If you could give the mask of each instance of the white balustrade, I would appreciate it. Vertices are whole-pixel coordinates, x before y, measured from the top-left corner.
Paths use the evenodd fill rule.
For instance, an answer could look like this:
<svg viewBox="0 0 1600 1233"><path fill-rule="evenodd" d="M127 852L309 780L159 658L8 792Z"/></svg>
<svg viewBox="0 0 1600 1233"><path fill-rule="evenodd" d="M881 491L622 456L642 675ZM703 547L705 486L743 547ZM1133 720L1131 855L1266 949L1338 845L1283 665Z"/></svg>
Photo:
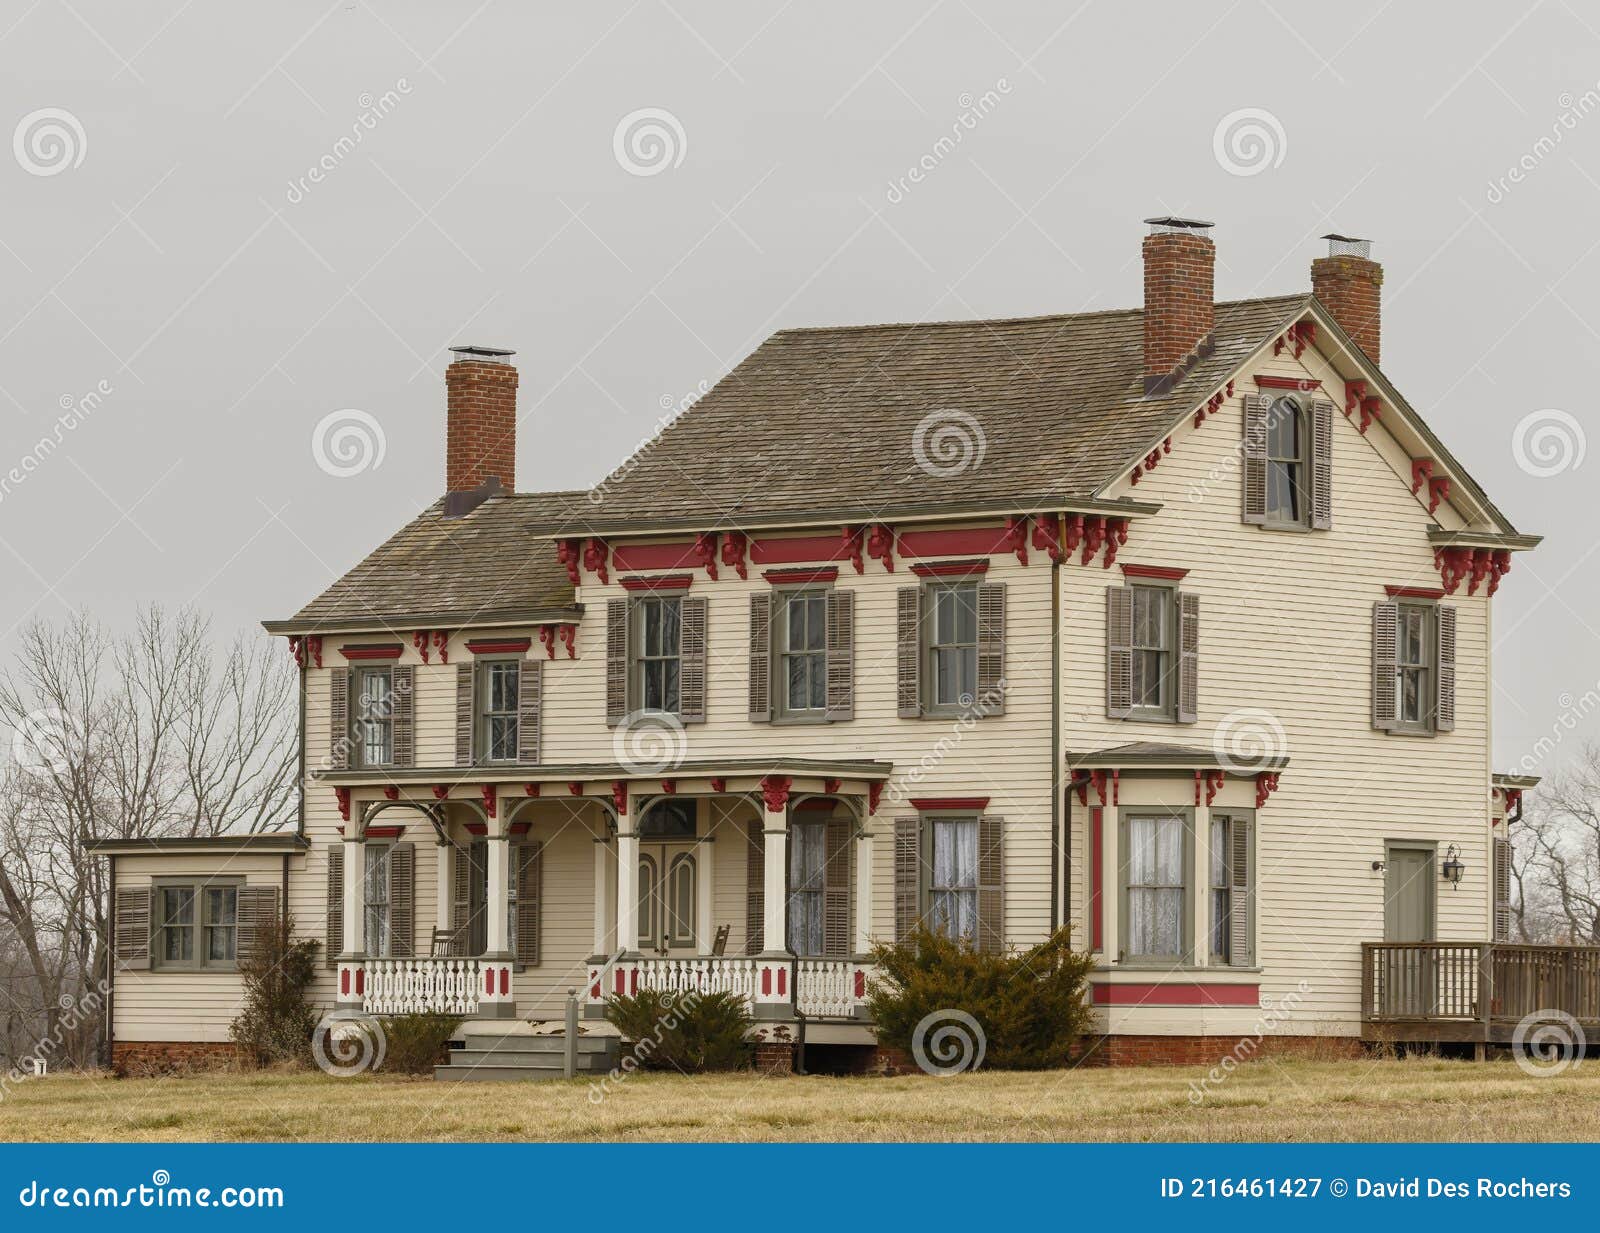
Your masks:
<svg viewBox="0 0 1600 1233"><path fill-rule="evenodd" d="M669 992L732 993L748 1001L755 995L757 965L751 958L647 958L625 962L637 973L637 988Z"/></svg>
<svg viewBox="0 0 1600 1233"><path fill-rule="evenodd" d="M757 959L738 957L646 957L634 959L615 959L598 970L601 1001L621 989L630 994L643 990L677 993L733 993L753 1006L761 967ZM850 961L803 958L794 961L793 974L796 1007L801 1014L816 1018L853 1018L864 997L866 969Z"/></svg>
<svg viewBox="0 0 1600 1233"><path fill-rule="evenodd" d="M841 960L800 958L796 961L795 990L797 1011L808 1017L851 1017L860 1000L855 995L857 965Z"/></svg>
<svg viewBox="0 0 1600 1233"><path fill-rule="evenodd" d="M368 1014L391 1015L432 1012L469 1016L476 1013L483 979L481 961L472 958L433 957L402 959L375 959L366 961L363 1009Z"/></svg>

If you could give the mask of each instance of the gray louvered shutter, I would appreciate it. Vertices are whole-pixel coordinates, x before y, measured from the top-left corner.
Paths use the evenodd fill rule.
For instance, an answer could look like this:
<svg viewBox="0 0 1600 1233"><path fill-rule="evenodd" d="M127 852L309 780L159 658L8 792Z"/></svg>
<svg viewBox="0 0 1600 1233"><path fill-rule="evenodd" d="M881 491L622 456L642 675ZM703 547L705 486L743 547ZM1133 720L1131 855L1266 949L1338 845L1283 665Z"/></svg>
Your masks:
<svg viewBox="0 0 1600 1233"><path fill-rule="evenodd" d="M1005 947L1004 892L1005 871L1004 818L984 813L979 819L978 898L976 949L988 953L1002 953Z"/></svg>
<svg viewBox="0 0 1600 1233"><path fill-rule="evenodd" d="M757 955L762 952L764 941L764 822L759 818L751 821L747 827L746 896L746 955Z"/></svg>
<svg viewBox="0 0 1600 1233"><path fill-rule="evenodd" d="M921 838L922 822L919 816L902 816L894 819L894 850L893 865L894 887L894 923L896 941L903 941L912 934L920 920L921 864Z"/></svg>
<svg viewBox="0 0 1600 1233"><path fill-rule="evenodd" d="M922 588L913 586L900 588L897 593L897 706L899 718L919 718L922 713L920 681L922 654L921 611Z"/></svg>
<svg viewBox="0 0 1600 1233"><path fill-rule="evenodd" d="M1234 966L1254 967L1254 948L1255 886L1253 865L1252 820L1237 815L1230 818L1228 829L1231 849L1228 862L1230 887L1229 938L1230 963Z"/></svg>
<svg viewBox="0 0 1600 1233"><path fill-rule="evenodd" d="M853 702L854 596L853 591L832 589L826 595L826 718L831 721L848 721L854 718Z"/></svg>
<svg viewBox="0 0 1600 1233"><path fill-rule="evenodd" d="M1315 400L1311 406L1312 496L1311 507L1311 526L1315 529L1330 529L1332 525L1332 502L1333 470L1332 464L1334 404L1326 400Z"/></svg>
<svg viewBox="0 0 1600 1233"><path fill-rule="evenodd" d="M344 843L337 842L327 846L325 952L325 966L330 968L336 967L337 958L343 951L344 873Z"/></svg>
<svg viewBox="0 0 1600 1233"><path fill-rule="evenodd" d="M1004 583L982 583L977 588L977 683L978 695L972 712L978 715L1001 715L1005 710L1006 587Z"/></svg>
<svg viewBox="0 0 1600 1233"><path fill-rule="evenodd" d="M680 632L679 719L685 723L704 723L706 715L708 599L702 597L683 597L680 602Z"/></svg>
<svg viewBox="0 0 1600 1233"><path fill-rule="evenodd" d="M455 761L458 766L473 766L474 753L475 707L475 663L457 664L455 699Z"/></svg>
<svg viewBox="0 0 1600 1233"><path fill-rule="evenodd" d="M413 843L396 843L388 854L388 867L390 914L390 956L398 958L412 957L415 953L415 848Z"/></svg>
<svg viewBox="0 0 1600 1233"><path fill-rule="evenodd" d="M1180 593L1176 597L1178 608L1179 638L1177 720L1181 723L1193 723L1197 721L1198 700L1199 598L1198 594Z"/></svg>
<svg viewBox="0 0 1600 1233"><path fill-rule="evenodd" d="M1373 612L1372 653L1372 727L1391 731L1397 724L1397 633L1399 604L1389 601L1375 602Z"/></svg>
<svg viewBox="0 0 1600 1233"><path fill-rule="evenodd" d="M346 769L350 763L351 746L349 716L349 700L350 672L343 668L334 668L329 671L329 719L330 747L329 764L334 769Z"/></svg>
<svg viewBox="0 0 1600 1233"><path fill-rule="evenodd" d="M1498 838L1493 841L1493 892L1494 898L1493 941L1510 941L1512 917L1512 845L1510 839Z"/></svg>
<svg viewBox="0 0 1600 1233"><path fill-rule="evenodd" d="M772 630L773 594L768 592L750 595L748 666L749 664L748 701L749 719L753 722L770 722L772 715Z"/></svg>
<svg viewBox="0 0 1600 1233"><path fill-rule="evenodd" d="M155 891L149 886L119 887L116 893L113 927L114 932L113 945L115 965L118 970L148 970L151 966L151 957Z"/></svg>
<svg viewBox="0 0 1600 1233"><path fill-rule="evenodd" d="M1265 394L1248 394L1243 398L1243 438L1241 450L1242 474L1242 521L1249 524L1263 524L1266 520L1267 422L1272 400Z"/></svg>
<svg viewBox="0 0 1600 1233"><path fill-rule="evenodd" d="M450 917L453 944L451 950L457 956L467 956L471 955L470 925L472 861L470 846L452 845L452 869Z"/></svg>
<svg viewBox="0 0 1600 1233"><path fill-rule="evenodd" d="M415 765L415 665L396 665L392 670L392 689L393 699L392 724L393 764L398 767L410 767Z"/></svg>
<svg viewBox="0 0 1600 1233"><path fill-rule="evenodd" d="M832 816L827 820L825 834L824 897L824 954L831 958L846 958L850 954L851 936L850 924L851 892L851 851L854 821L851 817Z"/></svg>
<svg viewBox="0 0 1600 1233"><path fill-rule="evenodd" d="M275 886L246 886L239 887L236 893L236 956L239 962L255 957L260 948L271 945L271 934L277 928L279 907L279 888Z"/></svg>
<svg viewBox="0 0 1600 1233"><path fill-rule="evenodd" d="M1450 605L1440 605L1437 610L1436 665L1437 669L1435 730L1439 732L1452 731L1455 725L1456 713L1456 671L1457 609Z"/></svg>
<svg viewBox="0 0 1600 1233"><path fill-rule="evenodd" d="M1127 718L1132 710L1132 684L1133 592L1131 588L1113 586L1106 589L1106 646L1105 650L1106 692L1106 713L1109 718Z"/></svg>
<svg viewBox="0 0 1600 1233"><path fill-rule="evenodd" d="M613 727L620 725L629 713L629 604L627 600L609 600L607 605L606 662L606 723Z"/></svg>
<svg viewBox="0 0 1600 1233"><path fill-rule="evenodd" d="M517 889L515 955L517 963L524 966L537 966L541 963L543 841L521 844L515 850L517 864L516 885Z"/></svg>
<svg viewBox="0 0 1600 1233"><path fill-rule="evenodd" d="M543 663L536 659L525 658L519 662L518 691L518 762L528 765L538 764L541 760L542 683Z"/></svg>

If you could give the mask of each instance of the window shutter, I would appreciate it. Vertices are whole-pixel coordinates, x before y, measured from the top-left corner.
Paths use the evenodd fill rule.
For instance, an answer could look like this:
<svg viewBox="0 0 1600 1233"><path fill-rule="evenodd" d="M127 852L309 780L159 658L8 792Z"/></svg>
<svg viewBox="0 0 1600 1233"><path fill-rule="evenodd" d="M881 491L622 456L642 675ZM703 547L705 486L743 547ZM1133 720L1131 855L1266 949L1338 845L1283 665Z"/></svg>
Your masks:
<svg viewBox="0 0 1600 1233"><path fill-rule="evenodd" d="M517 860L517 898L515 956L518 965L537 966L541 963L543 841L521 844L515 849Z"/></svg>
<svg viewBox="0 0 1600 1233"><path fill-rule="evenodd" d="M832 816L827 820L825 836L824 895L824 954L831 958L848 958L850 951L851 845L855 820L848 816Z"/></svg>
<svg viewBox="0 0 1600 1233"><path fill-rule="evenodd" d="M749 658L748 703L749 719L753 722L770 722L772 717L771 694L772 690L771 665L773 595L769 592L750 595L749 634Z"/></svg>
<svg viewBox="0 0 1600 1233"><path fill-rule="evenodd" d="M118 970L148 970L151 966L151 957L155 891L151 886L136 887L119 887L116 893L114 920L114 949L115 965Z"/></svg>
<svg viewBox="0 0 1600 1233"><path fill-rule="evenodd" d="M390 918L390 955L397 958L412 957L415 952L415 846L411 843L397 843L390 849L388 863Z"/></svg>
<svg viewBox="0 0 1600 1233"><path fill-rule="evenodd" d="M393 698L392 727L393 755L394 765L398 767L410 767L415 765L415 726L414 717L415 665L396 665L392 671Z"/></svg>
<svg viewBox="0 0 1600 1233"><path fill-rule="evenodd" d="M853 591L832 589L826 594L826 718L831 721L848 721L854 718L853 701L854 596Z"/></svg>
<svg viewBox="0 0 1600 1233"><path fill-rule="evenodd" d="M1332 489L1333 403L1326 400L1315 400L1311 406L1312 490L1311 526L1315 529L1330 529L1332 525Z"/></svg>
<svg viewBox="0 0 1600 1233"><path fill-rule="evenodd" d="M1176 597L1178 609L1178 673L1177 720L1181 723L1193 723L1197 721L1198 699L1199 596L1195 594L1180 592Z"/></svg>
<svg viewBox="0 0 1600 1233"><path fill-rule="evenodd" d="M348 670L336 668L329 671L329 682L330 766L334 769L346 769L350 762L350 750L349 697L350 675Z"/></svg>
<svg viewBox="0 0 1600 1233"><path fill-rule="evenodd" d="M680 601L680 640L679 719L685 723L705 723L706 701L706 668L708 601L705 597L686 597Z"/></svg>
<svg viewBox="0 0 1600 1233"><path fill-rule="evenodd" d="M979 818L978 888L978 903L976 949L989 953L1002 953L1005 947L1004 894L1005 863L1004 852L1004 821L1002 817L985 814Z"/></svg>
<svg viewBox="0 0 1600 1233"><path fill-rule="evenodd" d="M1397 677L1397 629L1399 604L1389 601L1381 601L1374 604L1372 644L1372 727L1384 730L1393 730L1397 721L1396 681Z"/></svg>
<svg viewBox="0 0 1600 1233"><path fill-rule="evenodd" d="M1004 583L982 583L977 588L977 619L978 623L977 678L978 697L975 701L974 715L999 715L1004 713L1006 681L1005 676L1005 607L1006 589Z"/></svg>
<svg viewBox="0 0 1600 1233"><path fill-rule="evenodd" d="M919 816L902 816L894 820L894 916L896 941L906 940L915 929L920 919L921 863L920 845L922 824Z"/></svg>
<svg viewBox="0 0 1600 1233"><path fill-rule="evenodd" d="M922 653L921 620L921 604L922 592L920 587L902 587L897 592L897 704L899 718L919 718L922 714L920 676Z"/></svg>
<svg viewBox="0 0 1600 1233"><path fill-rule="evenodd" d="M621 724L628 714L629 637L628 632L629 603L625 600L610 600L607 604L606 667L606 723L613 728Z"/></svg>
<svg viewBox="0 0 1600 1233"><path fill-rule="evenodd" d="M261 948L270 944L272 931L277 927L279 910L279 888L275 886L247 886L238 887L236 902L236 959L242 961L254 957Z"/></svg>
<svg viewBox="0 0 1600 1233"><path fill-rule="evenodd" d="M338 955L343 951L344 863L343 842L328 844L327 853L325 955L325 967L336 968Z"/></svg>
<svg viewBox="0 0 1600 1233"><path fill-rule="evenodd" d="M747 835L746 954L757 955L762 952L764 941L764 847L763 820L757 817L748 824Z"/></svg>
<svg viewBox="0 0 1600 1233"><path fill-rule="evenodd" d="M1435 731L1447 732L1454 730L1456 714L1456 667L1457 609L1450 605L1440 605L1437 610L1436 665L1436 702Z"/></svg>
<svg viewBox="0 0 1600 1233"><path fill-rule="evenodd" d="M455 757L457 766L469 766L473 764L473 755L475 720L475 665L471 663L457 664L455 708Z"/></svg>
<svg viewBox="0 0 1600 1233"><path fill-rule="evenodd" d="M1108 718L1127 718L1132 710L1132 683L1133 593L1130 588L1113 586L1106 589L1106 710Z"/></svg>
<svg viewBox="0 0 1600 1233"><path fill-rule="evenodd" d="M1242 521L1248 524L1266 524L1266 483L1267 417L1271 404L1270 396L1262 394L1246 394L1243 401L1242 484L1243 502Z"/></svg>
<svg viewBox="0 0 1600 1233"><path fill-rule="evenodd" d="M1253 821L1236 815L1230 818L1229 832L1231 847L1229 858L1230 890L1229 941L1230 959L1233 966L1254 966L1254 875L1252 865L1253 848L1252 837Z"/></svg>
<svg viewBox="0 0 1600 1233"><path fill-rule="evenodd" d="M1511 874L1512 870L1512 844L1508 838L1498 838L1493 841L1493 893L1494 897L1493 940L1498 941L1509 941L1511 934L1512 906Z"/></svg>
<svg viewBox="0 0 1600 1233"><path fill-rule="evenodd" d="M526 658L519 662L518 693L519 718L518 723L518 762L525 764L538 764L541 758L542 673L543 662Z"/></svg>
<svg viewBox="0 0 1600 1233"><path fill-rule="evenodd" d="M471 951L470 936L471 878L472 866L470 848L464 846L452 845L452 872L450 918L452 937L452 952L457 956L469 956Z"/></svg>

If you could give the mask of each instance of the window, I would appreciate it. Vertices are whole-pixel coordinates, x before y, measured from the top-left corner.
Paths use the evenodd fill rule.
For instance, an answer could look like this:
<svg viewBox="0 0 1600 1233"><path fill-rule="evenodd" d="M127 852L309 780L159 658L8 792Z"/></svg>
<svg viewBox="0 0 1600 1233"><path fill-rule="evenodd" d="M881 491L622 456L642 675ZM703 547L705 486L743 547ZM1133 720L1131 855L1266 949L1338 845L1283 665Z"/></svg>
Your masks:
<svg viewBox="0 0 1600 1233"><path fill-rule="evenodd" d="M485 759L490 762L515 762L518 757L518 742L520 662L516 660L488 660L478 664L480 737Z"/></svg>
<svg viewBox="0 0 1600 1233"><path fill-rule="evenodd" d="M931 609L929 624L930 635L929 658L931 688L930 699L933 708L951 710L970 707L977 694L978 634L978 589L976 584L952 584L929 587L928 598Z"/></svg>
<svg viewBox="0 0 1600 1233"><path fill-rule="evenodd" d="M1124 896L1122 958L1131 960L1182 962L1186 955L1187 880L1187 822L1182 815L1129 816L1124 826Z"/></svg>
<svg viewBox="0 0 1600 1233"><path fill-rule="evenodd" d="M383 766L393 763L393 670L389 667L367 667L355 672L356 698L353 729L354 743L361 766Z"/></svg>
<svg viewBox="0 0 1600 1233"><path fill-rule="evenodd" d="M797 956L820 955L824 953L824 903L827 823L823 819L792 822L789 837L788 949Z"/></svg>
<svg viewBox="0 0 1600 1233"><path fill-rule="evenodd" d="M488 874L488 840L474 837L466 849L468 864L467 871L467 955L485 955L488 945L487 928Z"/></svg>
<svg viewBox="0 0 1600 1233"><path fill-rule="evenodd" d="M1174 624L1174 591L1167 587L1135 586L1132 590L1132 705L1134 710L1150 715L1169 717L1173 714L1175 691L1172 687L1172 649Z"/></svg>
<svg viewBox="0 0 1600 1233"><path fill-rule="evenodd" d="M1434 609L1427 605L1401 604L1398 610L1396 647L1397 687L1396 715L1401 725L1426 729L1432 721L1433 710L1431 692L1430 667L1433 656L1433 637Z"/></svg>
<svg viewBox="0 0 1600 1233"><path fill-rule="evenodd" d="M827 612L827 594L820 591L782 593L779 597L781 607L778 637L779 656L780 706L781 713L793 716L819 715L827 708L826 616Z"/></svg>
<svg viewBox="0 0 1600 1233"><path fill-rule="evenodd" d="M229 967L235 963L237 952L237 884L192 884L160 885L156 894L157 925L156 966L183 968Z"/></svg>
<svg viewBox="0 0 1600 1233"><path fill-rule="evenodd" d="M515 948L518 936L517 932L519 873L521 862L521 852L518 846L512 845L508 847L507 872L507 937L509 945Z"/></svg>
<svg viewBox="0 0 1600 1233"><path fill-rule="evenodd" d="M390 908L390 857L393 845L368 843L364 848L364 951L367 956L375 958L389 958L391 950Z"/></svg>
<svg viewBox="0 0 1600 1233"><path fill-rule="evenodd" d="M635 653L637 672L638 707L645 710L675 713L680 710L681 631L680 626L681 600L674 597L651 597L637 601L635 626L638 632Z"/></svg>
<svg viewBox="0 0 1600 1233"><path fill-rule="evenodd" d="M641 820L639 830L641 839L693 839L696 834L696 807L693 801L683 800L657 801L648 809Z"/></svg>
<svg viewBox="0 0 1600 1233"><path fill-rule="evenodd" d="M944 932L956 939L975 941L977 936L978 892L979 824L977 818L935 818L930 821L931 854L928 923L930 928Z"/></svg>
<svg viewBox="0 0 1600 1233"><path fill-rule="evenodd" d="M1231 949L1232 865L1231 859L1233 828L1231 819L1224 817L1212 817L1210 825L1209 844L1210 926L1209 959L1212 964L1228 964L1232 962Z"/></svg>
<svg viewBox="0 0 1600 1233"><path fill-rule="evenodd" d="M1305 414L1294 399L1282 398L1273 403L1267 414L1266 427L1266 517L1270 524L1305 524L1308 520L1306 443L1308 438Z"/></svg>

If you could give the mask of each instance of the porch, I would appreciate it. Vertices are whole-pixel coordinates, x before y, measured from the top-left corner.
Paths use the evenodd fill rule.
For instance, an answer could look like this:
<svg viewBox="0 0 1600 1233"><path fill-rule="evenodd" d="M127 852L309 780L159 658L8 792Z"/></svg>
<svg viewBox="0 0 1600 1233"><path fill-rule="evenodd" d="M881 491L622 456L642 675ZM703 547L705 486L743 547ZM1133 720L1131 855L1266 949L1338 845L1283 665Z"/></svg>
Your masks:
<svg viewBox="0 0 1600 1233"><path fill-rule="evenodd" d="M1362 943L1362 1036L1369 1041L1504 1044L1524 1040L1531 1026L1564 1015L1575 1021L1590 1041L1600 1041L1600 947L1476 942L1418 942L1414 943Z"/></svg>

